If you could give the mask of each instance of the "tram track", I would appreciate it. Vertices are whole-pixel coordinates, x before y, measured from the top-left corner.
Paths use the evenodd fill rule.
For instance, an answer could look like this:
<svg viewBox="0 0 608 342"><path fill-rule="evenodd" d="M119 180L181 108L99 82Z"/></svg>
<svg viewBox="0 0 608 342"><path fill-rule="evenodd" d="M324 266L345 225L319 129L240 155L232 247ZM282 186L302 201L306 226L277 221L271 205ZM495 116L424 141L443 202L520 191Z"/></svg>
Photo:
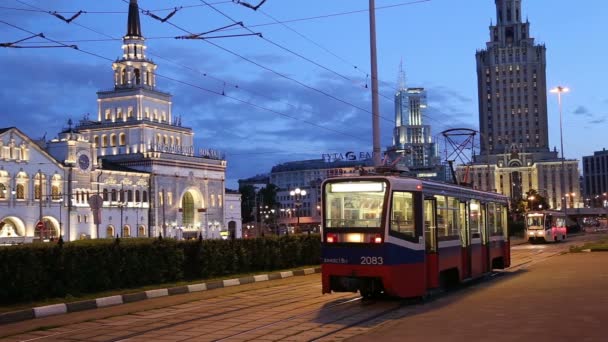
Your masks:
<svg viewBox="0 0 608 342"><path fill-rule="evenodd" d="M44 331L39 331L21 339L17 336L12 336L11 341L33 341L56 340L88 341L100 335L107 337L103 341L144 341L158 338L164 340L191 340L227 341L264 339L310 341L341 340L372 329L387 321L402 318L416 313L432 301L459 294L470 285L488 283L552 257L568 252L571 247L594 239L587 237L578 237L556 244L534 245L517 245L512 250L512 266L505 270L494 272L482 280L465 285L453 291L436 291L423 301L407 301L391 299L364 300L356 294L347 293L320 295L318 274L298 279L292 278L279 281L268 287L244 289L238 292L214 295L207 298L101 319ZM92 335L96 330L99 335ZM425 305L411 305L415 303Z"/></svg>

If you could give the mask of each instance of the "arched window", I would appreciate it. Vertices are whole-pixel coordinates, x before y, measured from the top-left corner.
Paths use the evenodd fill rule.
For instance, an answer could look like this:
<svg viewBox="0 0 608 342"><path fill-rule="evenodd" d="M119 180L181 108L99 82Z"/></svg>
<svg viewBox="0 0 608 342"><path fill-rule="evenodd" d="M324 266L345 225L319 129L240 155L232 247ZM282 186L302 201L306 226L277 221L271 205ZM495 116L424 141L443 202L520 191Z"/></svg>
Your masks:
<svg viewBox="0 0 608 342"><path fill-rule="evenodd" d="M7 189L5 185L6 184L0 183L0 199L6 199L7 197Z"/></svg>
<svg viewBox="0 0 608 342"><path fill-rule="evenodd" d="M108 190L104 188L103 191L103 201L108 201Z"/></svg>
<svg viewBox="0 0 608 342"><path fill-rule="evenodd" d="M112 225L108 225L110 226L107 226L106 231L106 237L109 238L113 238L114 236L114 227Z"/></svg>
<svg viewBox="0 0 608 342"><path fill-rule="evenodd" d="M93 138L93 142L98 148L99 144L99 136L95 135Z"/></svg>
<svg viewBox="0 0 608 342"><path fill-rule="evenodd" d="M109 109L108 108L105 112L105 120L111 120L111 110Z"/></svg>
<svg viewBox="0 0 608 342"><path fill-rule="evenodd" d="M133 202L133 190L127 190L127 201L129 202Z"/></svg>
<svg viewBox="0 0 608 342"><path fill-rule="evenodd" d="M162 141L161 134L157 134L156 139L157 144L162 144Z"/></svg>
<svg viewBox="0 0 608 342"><path fill-rule="evenodd" d="M119 144L122 146L126 145L126 134L124 133L120 133L119 138Z"/></svg>
<svg viewBox="0 0 608 342"><path fill-rule="evenodd" d="M136 68L137 69L134 69L135 80L135 84L140 84L141 80L140 70Z"/></svg>
<svg viewBox="0 0 608 342"><path fill-rule="evenodd" d="M147 81L149 86L152 86L152 74L149 70L147 73Z"/></svg>
<svg viewBox="0 0 608 342"><path fill-rule="evenodd" d="M40 200L41 198L41 188L40 184L35 184L34 187L34 199L36 200Z"/></svg>
<svg viewBox="0 0 608 342"><path fill-rule="evenodd" d="M142 202L147 203L148 201L148 195L147 191L144 190L142 193Z"/></svg>
<svg viewBox="0 0 608 342"><path fill-rule="evenodd" d="M170 145L173 146L175 142L174 139L174 138L172 135L170 138Z"/></svg>
<svg viewBox="0 0 608 342"><path fill-rule="evenodd" d="M121 80L121 84L123 84L123 85L127 83L126 68L123 68L122 71Z"/></svg>
<svg viewBox="0 0 608 342"><path fill-rule="evenodd" d="M17 184L16 189L16 198L19 199L25 199L25 188L24 184Z"/></svg>
<svg viewBox="0 0 608 342"><path fill-rule="evenodd" d="M117 108L116 119L119 120L123 120L123 117L122 108Z"/></svg>
<svg viewBox="0 0 608 342"><path fill-rule="evenodd" d="M190 192L186 192L183 197L182 200L182 204L183 220L182 224L184 227L188 227L193 225L194 219L194 200L192 195Z"/></svg>
<svg viewBox="0 0 608 342"><path fill-rule="evenodd" d="M140 192L141 191L137 190L135 192L135 202L140 202Z"/></svg>
<svg viewBox="0 0 608 342"><path fill-rule="evenodd" d="M110 144L112 147L116 146L116 136L115 134L111 134L110 139Z"/></svg>
<svg viewBox="0 0 608 342"><path fill-rule="evenodd" d="M117 191L116 189L112 189L111 192L111 201L117 201Z"/></svg>
<svg viewBox="0 0 608 342"><path fill-rule="evenodd" d="M51 188L51 193L53 201L54 200L59 200L61 199L61 195L59 190L59 186L55 185L54 184Z"/></svg>
<svg viewBox="0 0 608 342"><path fill-rule="evenodd" d="M121 189L119 192L119 202L125 202L125 190Z"/></svg>
<svg viewBox="0 0 608 342"><path fill-rule="evenodd" d="M101 146L102 147L106 147L108 144L107 137L106 135L102 135Z"/></svg>
<svg viewBox="0 0 608 342"><path fill-rule="evenodd" d="M168 145L168 139L167 135L164 135L163 138L163 143L164 145Z"/></svg>
<svg viewBox="0 0 608 342"><path fill-rule="evenodd" d="M176 137L176 145L179 146L181 145L181 141L180 137Z"/></svg>
<svg viewBox="0 0 608 342"><path fill-rule="evenodd" d="M145 237L146 235L145 227L142 225L141 224L138 228L138 236L141 237Z"/></svg>
<svg viewBox="0 0 608 342"><path fill-rule="evenodd" d="M130 237L130 227L127 225L126 224L123 228L123 232L122 237L126 238Z"/></svg>

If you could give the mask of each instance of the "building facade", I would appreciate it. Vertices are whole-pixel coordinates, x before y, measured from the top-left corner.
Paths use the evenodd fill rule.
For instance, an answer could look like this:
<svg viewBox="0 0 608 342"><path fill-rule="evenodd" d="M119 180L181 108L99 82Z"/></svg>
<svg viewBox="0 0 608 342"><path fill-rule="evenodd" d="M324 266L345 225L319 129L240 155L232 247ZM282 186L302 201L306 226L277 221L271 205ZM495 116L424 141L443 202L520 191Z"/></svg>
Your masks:
<svg viewBox="0 0 608 342"><path fill-rule="evenodd" d="M35 141L16 128L0 129L0 244L9 244L56 240L61 236L64 241L93 238L132 237L149 237L149 224L148 219L150 174L143 172L139 172L122 167L109 165L103 166L87 156L95 153L93 146L80 134L70 127L49 142ZM92 211L89 199L97 194L103 198L98 211Z"/></svg>
<svg viewBox="0 0 608 342"><path fill-rule="evenodd" d="M608 151L604 149L601 151L597 151L591 156L583 156L583 179L585 198L589 200L588 204L596 207L599 206L606 206L606 202L608 199Z"/></svg>
<svg viewBox="0 0 608 342"><path fill-rule="evenodd" d="M16 129L5 129L0 147L4 157L0 166L0 201L8 204L0 213L5 227L1 234L8 230L24 237L36 237L34 216L41 218L30 210L37 205L36 174L41 174L43 190L42 213L46 205L64 208L46 216L54 236L62 235L65 240L119 236L163 236L183 238L201 236L211 239L225 237L227 232L241 238L240 195L225 193L226 161L222 153L209 149L196 149L194 145L194 133L191 128L182 126L181 117L172 113L172 96L156 88L156 64L146 57L146 47L140 24L137 0L130 0L129 5L127 32L123 38L122 57L112 64L114 88L98 92L96 119L86 116L74 127L70 127L48 143L36 143ZM93 224L89 202L92 195L98 195L101 208L99 224ZM38 172L38 164L47 166ZM58 190L61 198L52 198ZM61 213L65 215L63 220L55 215Z"/></svg>
<svg viewBox="0 0 608 342"><path fill-rule="evenodd" d="M481 147L479 155L474 156L471 165L459 165L456 170L459 182L471 185L476 188L489 191L496 191L508 195L515 201L524 199L526 193L533 189L546 197L552 208L578 207L581 196L579 178L578 161L559 158L557 150L549 150L547 103L546 66L545 45L536 44L530 34L530 22L522 22L521 0L496 0L497 24L490 26L490 41L486 43L486 49L476 52L478 85L480 139Z"/></svg>
<svg viewBox="0 0 608 342"><path fill-rule="evenodd" d="M133 169L149 173L151 177L150 192L150 216L151 234L194 236L200 234L209 238L220 238L220 232L226 230L224 210L226 162L222 153L208 149L195 149L194 144L194 134L191 128L181 126L181 117L172 113L172 96L156 88L156 64L147 58L145 41L140 25L137 1L131 1L129 5L127 32L123 38L122 57L112 64L114 89L98 92L97 120L85 119L78 124L77 129L93 143L100 158Z"/></svg>

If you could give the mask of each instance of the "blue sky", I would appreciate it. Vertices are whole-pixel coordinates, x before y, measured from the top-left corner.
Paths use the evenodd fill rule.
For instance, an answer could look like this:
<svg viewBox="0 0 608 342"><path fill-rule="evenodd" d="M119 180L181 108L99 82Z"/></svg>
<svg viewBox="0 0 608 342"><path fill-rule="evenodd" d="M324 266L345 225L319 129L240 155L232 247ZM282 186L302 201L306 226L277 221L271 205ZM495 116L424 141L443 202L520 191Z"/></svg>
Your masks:
<svg viewBox="0 0 608 342"><path fill-rule="evenodd" d="M159 66L158 89L173 93L174 113L181 114L183 125L194 128L197 146L225 151L228 161L227 186L235 188L238 179L269 171L274 164L296 160L320 158L322 154L351 151L371 151L371 99L366 75L369 71L369 26L366 0L267 0L257 12L227 0L139 0L140 9L153 11L159 17L167 16L174 7L183 7L164 24L142 13L142 31L147 40L148 54ZM429 107L425 122L432 125L433 135L453 127L478 128L475 50L484 48L489 36L488 26L496 20L493 0L439 0L376 0L378 59L380 90L382 146L390 145L394 114L392 98L395 89L400 61L404 63L408 86L427 88ZM604 132L608 126L608 96L604 79L608 72L605 17L608 12L608 1L593 0L575 3L567 0L523 0L523 17L529 17L532 37L547 46L547 82L549 86L564 85L572 89L563 99L564 127L564 148L566 157L579 159L605 147ZM113 87L111 63L100 57L67 48L45 49L0 49L0 127L16 126L34 138L55 136L69 118L76 120L96 111L96 91ZM127 2L120 0L95 1L91 0L2 0L0 4L0 20L66 44L76 44L80 50L111 59L121 56L121 39L126 31ZM263 33L264 39L255 36L215 39L209 41L173 39L186 33L178 28L195 33L207 32L233 23L231 19L241 21L253 31ZM559 115L556 96L551 93L548 97L550 145L559 147ZM0 44L27 38L30 34L0 22ZM67 18L80 10L86 11L68 24L47 13L57 11ZM36 38L20 44L25 46L46 41ZM244 29L226 31L222 34L247 33ZM277 25L274 20L291 22Z"/></svg>

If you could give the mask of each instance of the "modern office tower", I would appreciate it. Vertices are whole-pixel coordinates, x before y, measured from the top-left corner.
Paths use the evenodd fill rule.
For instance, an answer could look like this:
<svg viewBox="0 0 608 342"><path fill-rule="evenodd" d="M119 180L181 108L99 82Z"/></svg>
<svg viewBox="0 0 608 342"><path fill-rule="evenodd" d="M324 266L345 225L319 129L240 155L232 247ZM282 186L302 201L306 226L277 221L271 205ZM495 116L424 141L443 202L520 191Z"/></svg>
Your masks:
<svg viewBox="0 0 608 342"><path fill-rule="evenodd" d="M535 153L548 153L550 149L548 138L546 66L546 49L544 44L536 44L530 33L530 22L522 22L521 0L496 0L497 23L489 27L490 41L486 43L486 49L477 51L476 56L478 83L479 116L481 148L478 158L484 159L488 155L504 153L514 148Z"/></svg>
<svg viewBox="0 0 608 342"><path fill-rule="evenodd" d="M431 130L431 126L423 124L423 118L426 107L427 109L426 92L425 88L410 88L405 86L405 74L401 65L398 90L395 94L395 127L393 131L393 144L387 148L387 152L391 161L395 161L399 158L398 165L407 167L412 175L427 178L442 178L443 173L438 169L440 166L436 144L432 141Z"/></svg>

